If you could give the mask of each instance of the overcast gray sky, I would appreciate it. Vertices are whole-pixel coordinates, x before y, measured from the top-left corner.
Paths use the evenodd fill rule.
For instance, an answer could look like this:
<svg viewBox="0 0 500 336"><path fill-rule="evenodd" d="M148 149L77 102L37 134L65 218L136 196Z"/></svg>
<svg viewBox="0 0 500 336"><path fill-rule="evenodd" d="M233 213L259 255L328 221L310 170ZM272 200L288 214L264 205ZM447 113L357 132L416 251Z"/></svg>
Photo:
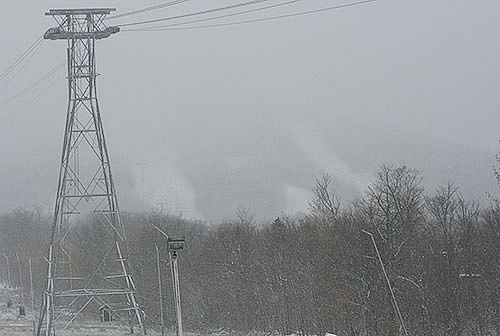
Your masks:
<svg viewBox="0 0 500 336"><path fill-rule="evenodd" d="M139 210L161 205L169 211L216 221L228 217L238 208L247 208L261 218L272 218L284 212L294 213L305 209L314 177L326 171L333 175L342 197L347 201L364 190L381 164L405 164L422 171L428 191L453 180L467 197L485 200L485 191L495 191L491 169L498 146L500 118L500 2L496 0L469 1L461 0L380 0L374 3L324 13L269 22L207 29L157 32L122 32L98 43L99 95L102 115L122 210ZM32 104L8 118L2 119L37 94L44 86L11 103L0 106L0 211L20 206L42 205L48 212L53 208L66 108L66 84L61 80ZM0 69L4 69L54 22L43 14L48 8L113 6L125 11L156 4L162 1L33 1L1 1L0 6L3 50L0 54ZM46 41L25 70L0 97L3 102L65 58L65 42ZM193 0L185 4L114 21L122 23L216 7L240 0ZM325 7L349 2L330 0L305 0L300 4L265 13L254 13L237 20Z"/></svg>

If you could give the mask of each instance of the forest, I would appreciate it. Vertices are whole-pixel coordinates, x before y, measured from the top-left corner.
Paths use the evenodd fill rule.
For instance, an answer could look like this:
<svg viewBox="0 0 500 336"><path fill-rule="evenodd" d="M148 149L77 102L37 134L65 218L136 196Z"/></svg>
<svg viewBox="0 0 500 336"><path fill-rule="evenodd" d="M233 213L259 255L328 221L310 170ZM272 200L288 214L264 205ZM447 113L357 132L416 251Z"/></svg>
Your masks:
<svg viewBox="0 0 500 336"><path fill-rule="evenodd" d="M284 215L267 222L255 221L250 208L236 211L234 218L218 224L212 224L171 215L158 210L140 213L121 213L129 244L129 256L141 304L144 308L147 323L150 328L159 328L159 302L155 245L161 250L163 294L167 326L174 326L175 319L167 252L165 248L165 240L151 224L156 225L169 234L186 237L186 249L179 254L182 304L185 328L194 332L221 329L238 332L259 332L281 334L323 335L328 332L340 335L401 335L403 330L394 306L388 284L392 287L404 325L409 335L500 335L500 207L493 194L487 205L466 198L454 184L450 183L431 190L424 190L422 173L403 165L381 167L361 198L349 202L342 200L342 195L337 195L332 177L326 174L312 181L312 196L307 213L300 215ZM18 253L21 261L21 280L16 267L12 267L12 282L19 286L24 283L25 297L29 297L28 258L32 258L36 297L39 302L45 283L46 264L45 260L51 217L36 208L26 209L19 208L0 215L0 252L14 261ZM73 250L75 266L83 269L101 252L99 223L89 215L77 231ZM7 280L5 261L0 258L0 279Z"/></svg>

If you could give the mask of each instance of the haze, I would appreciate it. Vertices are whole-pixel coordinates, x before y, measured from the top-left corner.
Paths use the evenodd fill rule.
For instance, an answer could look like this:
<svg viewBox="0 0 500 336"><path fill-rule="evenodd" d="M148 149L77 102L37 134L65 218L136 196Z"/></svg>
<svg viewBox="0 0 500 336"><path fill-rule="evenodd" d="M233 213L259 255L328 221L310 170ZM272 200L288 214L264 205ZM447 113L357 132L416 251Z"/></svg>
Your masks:
<svg viewBox="0 0 500 336"><path fill-rule="evenodd" d="M366 5L282 20L208 29L155 32L122 32L97 44L99 97L101 109L122 211L139 211L159 206L170 212L212 221L228 218L238 209L245 208L261 219L305 210L315 176L328 172L334 177L340 198L346 203L363 192L381 164L406 164L421 171L430 190L449 181L455 182L465 196L487 202L486 192L496 192L491 168L498 145L500 74L500 2L492 0L474 1L450 0L380 0ZM61 80L37 100L11 117L3 118L27 102L36 94L36 90L0 108L0 210L37 206L50 213L54 202L67 101L65 80ZM5 69L40 35L55 24L43 14L48 8L73 7L113 7L125 11L156 4L156 1L40 1L0 2L3 50L0 54L0 69ZM0 96L1 102L24 88L65 58L65 43L47 40L22 73ZM207 7L205 0L189 3L131 18L116 19L116 23L166 16ZM316 0L272 12L276 14L331 5L342 1ZM212 0L210 8L230 2ZM261 13L237 19L255 18L270 15Z"/></svg>

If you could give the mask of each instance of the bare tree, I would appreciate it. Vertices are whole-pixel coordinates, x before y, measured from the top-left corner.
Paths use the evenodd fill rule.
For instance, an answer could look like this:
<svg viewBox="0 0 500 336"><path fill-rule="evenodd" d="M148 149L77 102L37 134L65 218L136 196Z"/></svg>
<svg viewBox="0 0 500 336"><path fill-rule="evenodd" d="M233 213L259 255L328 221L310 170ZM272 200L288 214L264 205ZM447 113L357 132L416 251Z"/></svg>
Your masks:
<svg viewBox="0 0 500 336"><path fill-rule="evenodd" d="M410 290L405 290L410 282L416 283L420 281L420 275L417 269L413 266L417 259L415 246L417 242L418 229L424 223L423 190L421 177L417 171L402 165L396 167L382 166L374 183L369 187L366 196L360 203L358 212L360 216L361 227L373 233L380 251L381 258L385 264L389 280L394 286L394 291L400 304L404 318L421 315L421 302L416 305L415 290L412 286ZM399 331L399 324L395 319L392 308L390 294L386 289L377 260L373 255L372 241L366 240L365 254L372 260L365 268L365 281L369 283L370 297L368 303L371 314L371 327L370 334L381 335L397 335ZM394 280L401 278L409 280L403 282ZM412 330L412 323L408 323L408 330Z"/></svg>
<svg viewBox="0 0 500 336"><path fill-rule="evenodd" d="M332 177L326 173L321 176L315 179L315 184L312 190L313 194L313 198L309 204L310 212L312 216L322 220L331 221L335 219L339 215L340 203L332 187Z"/></svg>
<svg viewBox="0 0 500 336"><path fill-rule="evenodd" d="M432 303L434 313L431 322L438 326L445 335L458 335L463 327L463 319L460 313L460 291L459 272L461 253L459 245L459 211L461 202L458 190L451 182L441 187L431 196L426 197L426 209L428 215L426 225L428 236L432 250L427 259L428 263L424 267L426 276L426 296L428 301Z"/></svg>
<svg viewBox="0 0 500 336"><path fill-rule="evenodd" d="M436 194L430 197L426 197L426 207L431 217L428 222L429 225L432 230L437 232L446 242L452 243L455 236L455 232L457 227L456 223L457 211L459 205L458 190L452 183L449 183L445 186L441 187L437 190Z"/></svg>

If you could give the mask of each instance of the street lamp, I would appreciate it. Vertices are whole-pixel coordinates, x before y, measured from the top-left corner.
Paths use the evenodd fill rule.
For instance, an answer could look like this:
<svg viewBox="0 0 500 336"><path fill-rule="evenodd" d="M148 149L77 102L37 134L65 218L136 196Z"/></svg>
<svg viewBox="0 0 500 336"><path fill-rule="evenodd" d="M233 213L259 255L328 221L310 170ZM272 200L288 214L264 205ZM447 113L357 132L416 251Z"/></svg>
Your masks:
<svg viewBox="0 0 500 336"><path fill-rule="evenodd" d="M24 298L23 283L21 266L19 254L16 251L16 256L18 267L18 271L20 284L21 298L21 304L24 305Z"/></svg>
<svg viewBox="0 0 500 336"><path fill-rule="evenodd" d="M178 261L178 253L184 249L185 245L185 237L176 237L178 238L171 237L158 227L152 223L152 226L164 236L167 238L167 250L170 255L170 262L172 274L172 279L174 295L175 304L176 308L177 330L177 336L183 336L182 319L181 309L180 286L179 278Z"/></svg>
<svg viewBox="0 0 500 336"><path fill-rule="evenodd" d="M11 283L11 279L10 264L8 256L5 254L3 254L4 258L5 256L7 269L8 280L8 284L10 287Z"/></svg>
<svg viewBox="0 0 500 336"><path fill-rule="evenodd" d="M183 336L182 323L181 304L180 293L179 276L177 254L180 251L184 249L185 242L185 238L184 237L180 238L169 238L167 242L167 250L169 251L170 255L172 274L172 278L177 318L177 336Z"/></svg>

